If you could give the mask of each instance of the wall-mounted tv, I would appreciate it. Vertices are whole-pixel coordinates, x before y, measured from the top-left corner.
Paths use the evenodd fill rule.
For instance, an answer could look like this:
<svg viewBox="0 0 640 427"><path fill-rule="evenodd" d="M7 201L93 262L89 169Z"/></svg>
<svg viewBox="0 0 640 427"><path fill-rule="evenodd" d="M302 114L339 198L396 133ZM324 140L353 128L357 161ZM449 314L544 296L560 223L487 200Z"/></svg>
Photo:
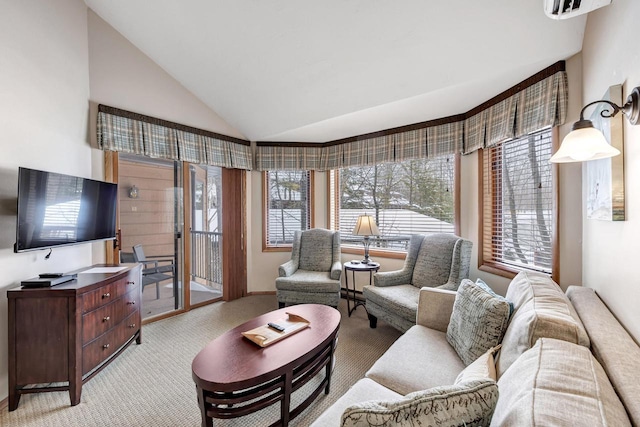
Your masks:
<svg viewBox="0 0 640 427"><path fill-rule="evenodd" d="M100 240L114 239L116 235L117 184L61 174L19 167L17 225L15 252L19 252Z"/></svg>

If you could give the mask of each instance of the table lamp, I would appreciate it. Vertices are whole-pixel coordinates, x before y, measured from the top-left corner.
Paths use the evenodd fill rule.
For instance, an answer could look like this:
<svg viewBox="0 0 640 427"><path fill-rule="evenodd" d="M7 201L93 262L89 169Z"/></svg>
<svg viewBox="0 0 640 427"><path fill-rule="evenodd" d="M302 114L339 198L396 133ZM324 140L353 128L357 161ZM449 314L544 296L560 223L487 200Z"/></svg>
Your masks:
<svg viewBox="0 0 640 427"><path fill-rule="evenodd" d="M364 236L363 240L364 250L364 258L361 262L364 264L369 264L371 261L369 257L369 248L370 244L369 237L372 236L376 236L380 235L380 233L374 218L372 216L365 214L358 216L358 218L352 234L360 236Z"/></svg>

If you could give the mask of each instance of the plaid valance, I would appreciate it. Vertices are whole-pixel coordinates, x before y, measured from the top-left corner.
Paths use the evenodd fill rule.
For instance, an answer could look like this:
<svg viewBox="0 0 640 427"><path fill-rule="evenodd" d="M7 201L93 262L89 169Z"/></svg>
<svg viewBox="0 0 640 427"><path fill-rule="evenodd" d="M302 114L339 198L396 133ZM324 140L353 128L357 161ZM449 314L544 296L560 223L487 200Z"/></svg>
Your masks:
<svg viewBox="0 0 640 427"><path fill-rule="evenodd" d="M229 168L251 170L253 165L252 151L249 142L243 140L150 117L102 105L99 105L97 124L97 139L99 147L103 150L143 155L154 158L185 161L201 164L205 164Z"/></svg>
<svg viewBox="0 0 640 427"><path fill-rule="evenodd" d="M563 124L566 118L568 98L565 64L562 60L464 114L321 144L301 144L266 142L257 142L256 163L258 170L298 169L311 170L327 170L348 167L364 166L422 158L429 158L461 152L467 154L481 148L492 146L546 127Z"/></svg>

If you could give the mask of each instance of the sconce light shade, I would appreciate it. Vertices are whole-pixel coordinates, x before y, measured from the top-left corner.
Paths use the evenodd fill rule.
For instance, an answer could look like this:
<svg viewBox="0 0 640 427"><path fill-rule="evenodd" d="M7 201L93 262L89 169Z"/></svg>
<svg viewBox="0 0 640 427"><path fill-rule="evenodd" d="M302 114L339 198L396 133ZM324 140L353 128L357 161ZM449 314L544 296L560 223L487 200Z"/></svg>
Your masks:
<svg viewBox="0 0 640 427"><path fill-rule="evenodd" d="M557 163L580 162L608 158L618 155L620 151L608 143L602 133L593 126L590 120L584 120L590 125L576 129L575 125L573 130L565 137L559 150L551 157L550 162Z"/></svg>
<svg viewBox="0 0 640 427"><path fill-rule="evenodd" d="M369 236L376 235L374 236L380 235L380 233L374 218L372 216L365 214L358 216L358 218L352 234L354 235Z"/></svg>
<svg viewBox="0 0 640 427"><path fill-rule="evenodd" d="M564 139L558 151L551 157L550 162L557 163L580 162L608 158L618 155L620 151L608 143L602 133L594 127L592 121L584 118L584 111L590 106L600 103L607 103L611 110L605 109L599 114L604 118L610 118L615 116L618 112L622 112L632 125L637 125L640 121L640 87L635 87L628 97L626 102L623 106L619 106L607 100L600 100L592 102L583 107L580 113L580 120L574 124L572 130Z"/></svg>
<svg viewBox="0 0 640 427"><path fill-rule="evenodd" d="M131 189L130 187L128 193L128 197L134 199L138 198L139 192L138 193L138 188L134 185L132 185Z"/></svg>

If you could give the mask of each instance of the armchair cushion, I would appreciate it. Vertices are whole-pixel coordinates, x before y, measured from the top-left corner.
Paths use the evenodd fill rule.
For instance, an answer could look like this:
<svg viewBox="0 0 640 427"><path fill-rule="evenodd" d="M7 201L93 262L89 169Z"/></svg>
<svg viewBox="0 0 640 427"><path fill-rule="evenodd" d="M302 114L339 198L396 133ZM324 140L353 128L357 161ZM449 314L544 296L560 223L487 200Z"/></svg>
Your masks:
<svg viewBox="0 0 640 427"><path fill-rule="evenodd" d="M492 295L483 288L477 285L472 280L464 279L455 298L452 316L447 329L447 339L466 365L470 364L489 349L498 345L501 341L508 324L510 307L508 303L502 299Z"/></svg>
<svg viewBox="0 0 640 427"><path fill-rule="evenodd" d="M452 260L456 259L455 253L457 244L460 239L456 236L447 234L435 234L426 237L423 241L419 251L412 275L411 284L419 288L424 287L436 287L444 285L449 282L452 264Z"/></svg>
<svg viewBox="0 0 640 427"><path fill-rule="evenodd" d="M375 286L363 286L363 294L368 303L370 301L378 305L385 307L386 310L391 312L398 316L415 324L416 315L419 297L420 289L408 284L380 288Z"/></svg>
<svg viewBox="0 0 640 427"><path fill-rule="evenodd" d="M301 233L300 240L300 251L298 264L298 268L311 271L330 271L335 261L340 261L334 258L334 232L322 229L311 229Z"/></svg>
<svg viewBox="0 0 640 427"><path fill-rule="evenodd" d="M498 399L498 389L495 381L476 381L463 384L444 386L415 392L396 400L382 401L367 401L348 407L343 414L341 427L352 426L401 426L412 427L418 425L433 426L437 425L458 426L485 426L489 424Z"/></svg>
<svg viewBox="0 0 640 427"><path fill-rule="evenodd" d="M280 277L276 279L276 290L290 290L302 292L339 292L340 288L340 282L331 279L329 272L308 271L299 269L295 271L292 275L285 277Z"/></svg>

